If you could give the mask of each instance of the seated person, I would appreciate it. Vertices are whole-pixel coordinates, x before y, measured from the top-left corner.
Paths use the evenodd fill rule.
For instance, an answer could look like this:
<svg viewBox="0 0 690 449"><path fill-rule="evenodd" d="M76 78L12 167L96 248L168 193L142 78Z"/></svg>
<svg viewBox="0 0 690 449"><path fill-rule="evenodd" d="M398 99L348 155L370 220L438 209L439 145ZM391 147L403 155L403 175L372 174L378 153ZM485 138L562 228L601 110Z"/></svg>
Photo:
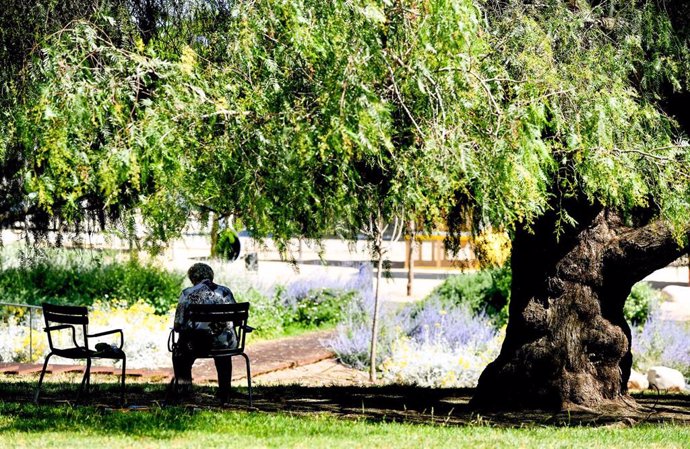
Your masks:
<svg viewBox="0 0 690 449"><path fill-rule="evenodd" d="M213 348L233 348L237 346L237 338L231 323L215 323L211 326L207 323L193 323L189 321L186 311L190 304L223 304L236 302L230 288L213 283L214 274L211 267L202 263L196 263L189 268L188 276L193 286L183 290L179 299L174 321L174 330L180 333L179 339L172 356L174 373L182 394L189 394L192 381L192 366L199 353L204 353ZM222 401L227 400L232 366L230 357L213 357L218 375L218 395Z"/></svg>

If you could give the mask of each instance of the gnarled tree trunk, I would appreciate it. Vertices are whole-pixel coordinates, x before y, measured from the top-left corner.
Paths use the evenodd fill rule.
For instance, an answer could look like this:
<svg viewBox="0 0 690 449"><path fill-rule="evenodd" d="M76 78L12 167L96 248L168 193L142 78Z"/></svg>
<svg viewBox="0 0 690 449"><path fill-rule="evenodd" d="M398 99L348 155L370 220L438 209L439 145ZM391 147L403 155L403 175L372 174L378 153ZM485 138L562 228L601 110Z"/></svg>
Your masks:
<svg viewBox="0 0 690 449"><path fill-rule="evenodd" d="M623 306L633 284L655 270L668 264L683 253L670 229L659 222L648 222L643 225L627 226L617 214L597 207L584 207L576 214L577 228L557 239L554 230L555 216L545 215L530 231L520 229L514 237L512 259L513 284L508 327L500 355L483 372L472 404L481 408L503 408L528 407L561 409L572 404L592 406L619 399L626 393L632 360L630 349L630 328L623 316Z"/></svg>

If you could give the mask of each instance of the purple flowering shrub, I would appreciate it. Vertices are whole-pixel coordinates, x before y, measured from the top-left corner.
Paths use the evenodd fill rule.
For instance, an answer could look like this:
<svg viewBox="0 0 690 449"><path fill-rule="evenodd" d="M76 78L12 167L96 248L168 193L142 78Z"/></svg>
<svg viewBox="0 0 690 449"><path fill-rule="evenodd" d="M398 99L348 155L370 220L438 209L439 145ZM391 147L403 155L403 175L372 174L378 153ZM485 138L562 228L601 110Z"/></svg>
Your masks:
<svg viewBox="0 0 690 449"><path fill-rule="evenodd" d="M643 372L652 366L661 365L676 369L682 372L686 377L690 377L690 323L681 321L661 320L658 309L650 315L644 326L633 329L631 349L635 368Z"/></svg>
<svg viewBox="0 0 690 449"><path fill-rule="evenodd" d="M344 311L358 293L354 290L357 286L356 279L347 278L343 279L322 276L320 277L303 277L284 285L274 284L240 283L236 278L233 282L233 289L236 299L241 302L247 301L252 304L250 323L256 328L255 336L267 338L282 336L288 328L297 328L308 329L339 322L343 317Z"/></svg>
<svg viewBox="0 0 690 449"><path fill-rule="evenodd" d="M380 367L390 381L427 386L454 387L470 387L475 386L481 373L486 365L497 356L503 335L494 327L490 318L483 314L474 314L470 308L465 305L453 305L433 296L421 304L410 307L401 312L409 316L410 327L391 347L389 356Z"/></svg>
<svg viewBox="0 0 690 449"><path fill-rule="evenodd" d="M492 324L491 320L483 313L475 314L467 306L447 304L436 297L432 297L423 302L419 310L410 310L406 311L413 316L412 321L413 326L408 335L418 342L441 343L454 347L471 345L478 346L485 344L496 337L497 331Z"/></svg>
<svg viewBox="0 0 690 449"><path fill-rule="evenodd" d="M371 329L366 323L347 317L344 322L338 325L337 329L336 336L324 342L326 346L335 352L339 360L344 364L360 370L365 370L368 365L369 359L370 341Z"/></svg>
<svg viewBox="0 0 690 449"><path fill-rule="evenodd" d="M503 334L495 328L490 318L482 314L475 315L470 308L463 305L449 304L435 295L421 303L399 308L384 303L379 320L379 330L377 366L389 381L427 386L462 387L475 385L484 367L497 356ZM369 290L362 291L345 314L345 318L338 326L336 336L326 343L342 362L358 369L368 369L373 308L373 293Z"/></svg>
<svg viewBox="0 0 690 449"><path fill-rule="evenodd" d="M358 293L343 311L343 317L338 325L335 337L324 342L327 347L334 351L341 362L354 368L363 370L368 368L370 350L372 320L374 308L374 294L372 286L373 271L370 264L362 264L356 276L346 284ZM393 340L397 339L401 331L410 327L403 314L397 313L389 308L381 307L379 318L379 332L377 358L377 364L381 364L387 356Z"/></svg>

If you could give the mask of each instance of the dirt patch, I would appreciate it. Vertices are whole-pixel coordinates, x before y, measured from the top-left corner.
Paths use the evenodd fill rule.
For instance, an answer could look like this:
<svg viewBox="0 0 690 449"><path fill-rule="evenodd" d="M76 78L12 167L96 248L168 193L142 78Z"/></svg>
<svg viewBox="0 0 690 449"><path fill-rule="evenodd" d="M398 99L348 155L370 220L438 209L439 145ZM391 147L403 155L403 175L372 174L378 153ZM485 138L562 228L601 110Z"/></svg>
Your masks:
<svg viewBox="0 0 690 449"><path fill-rule="evenodd" d="M367 386L371 385L368 379L368 374L361 371L350 368L338 363L335 359L331 358L312 364L302 366L291 369L283 370L253 377L253 382L257 385L275 386L276 385L295 384L307 387L342 386Z"/></svg>
<svg viewBox="0 0 690 449"><path fill-rule="evenodd" d="M593 409L582 407L573 407L564 411L526 410L494 412L474 410L469 404L475 389L459 389L425 388L381 383L374 385L369 381L367 373L344 366L332 358L313 364L259 376L254 380L259 392L255 404L261 411L300 413L326 413L349 417L364 417L376 421L392 421L457 425L473 425L480 424L504 426L541 425L567 426L572 425L602 425L631 426L643 423L680 422L690 424L690 395L682 393L638 393L615 402Z"/></svg>

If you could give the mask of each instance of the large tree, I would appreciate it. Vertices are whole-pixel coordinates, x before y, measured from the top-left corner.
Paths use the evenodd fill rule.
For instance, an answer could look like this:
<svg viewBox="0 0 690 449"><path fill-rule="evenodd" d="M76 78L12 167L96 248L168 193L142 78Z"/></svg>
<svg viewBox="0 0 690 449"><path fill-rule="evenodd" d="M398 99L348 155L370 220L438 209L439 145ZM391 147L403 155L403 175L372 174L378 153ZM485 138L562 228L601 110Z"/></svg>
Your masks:
<svg viewBox="0 0 690 449"><path fill-rule="evenodd" d="M542 83L556 82L537 103L544 113L534 130L537 140L548 147L553 163L544 189L546 208L532 219L515 222L512 250L513 282L508 329L500 355L482 374L473 404L485 407L527 406L562 408L573 404L590 406L618 400L625 394L632 361L630 328L623 315L623 306L633 284L687 251L689 175L687 167L690 151L677 122L687 124L687 113L677 108L678 98L687 95L688 36L682 24L665 14L664 5L651 2L565 5L554 1L546 5L505 4L491 12L494 26L510 47L513 37L526 44L523 50L538 56L530 59L537 67L506 57L511 77ZM519 30L504 20L517 20L526 25Z"/></svg>
<svg viewBox="0 0 690 449"><path fill-rule="evenodd" d="M688 117L679 116L678 97L687 91L687 37L683 14L670 16L652 0L633 4L548 1L532 5L517 1L426 0L341 2L260 0L217 4L214 12L184 16L185 28L163 19L176 11L171 7L152 21L144 39L112 40L107 17L96 23L79 22L45 39L24 71L28 88L11 112L13 130L3 142L4 154L21 153L22 204L47 215L75 219L90 210L136 210L144 218L154 242L174 237L194 209L239 216L256 237L270 234L283 243L293 236L317 237L335 229L352 236L374 217L395 214L421 220L427 231L445 219L451 232L450 247L466 229L502 228L513 235L513 291L506 339L500 355L481 377L474 403L486 407L594 405L622 397L631 362L629 328L621 312L632 283L683 253L690 206L689 150L681 135Z"/></svg>

